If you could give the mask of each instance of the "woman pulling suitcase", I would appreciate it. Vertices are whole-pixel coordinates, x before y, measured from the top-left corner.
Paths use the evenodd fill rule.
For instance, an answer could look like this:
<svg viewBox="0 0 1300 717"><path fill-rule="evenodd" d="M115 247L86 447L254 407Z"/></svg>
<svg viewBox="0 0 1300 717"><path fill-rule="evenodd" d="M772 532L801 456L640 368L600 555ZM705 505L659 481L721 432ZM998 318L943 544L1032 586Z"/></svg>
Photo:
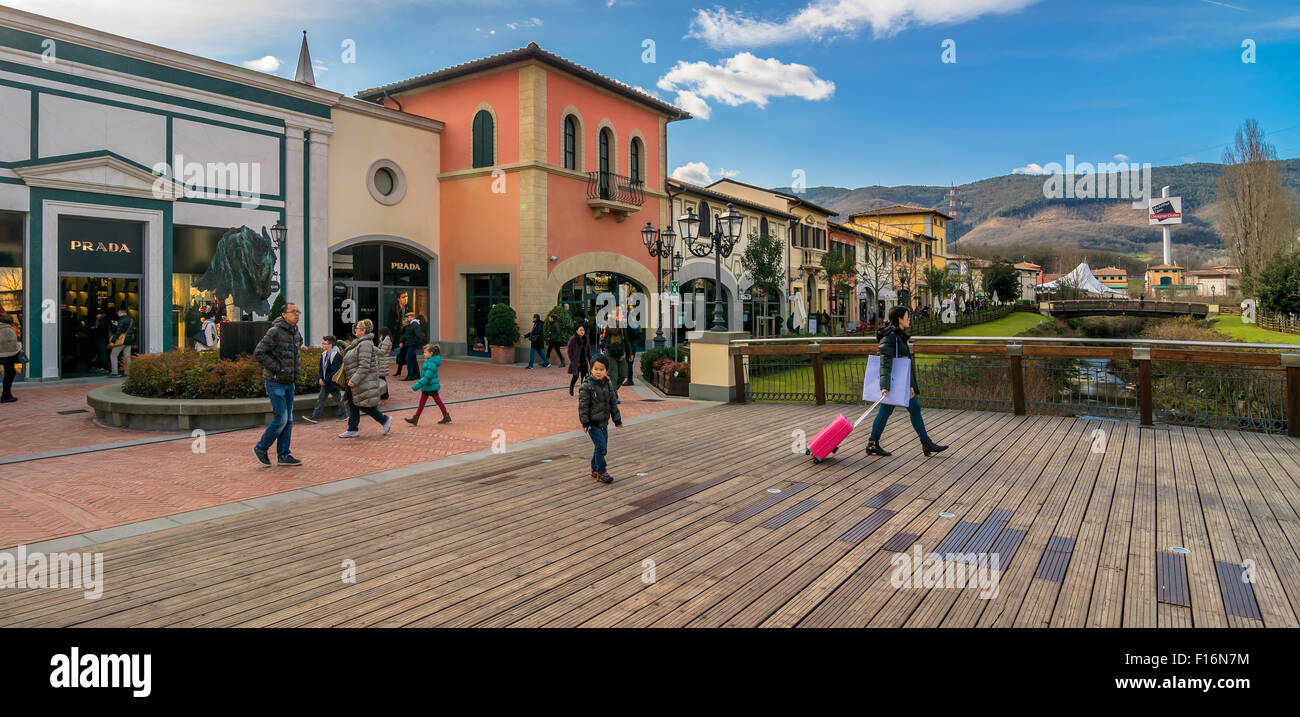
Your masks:
<svg viewBox="0 0 1300 717"><path fill-rule="evenodd" d="M911 358L908 342L911 338L906 331L910 326L910 310L903 306L895 306L889 312L887 324L877 331L878 349L880 357L880 386L882 395L887 395L890 388L892 366L895 358ZM928 437L921 414L921 407L919 403L914 360L911 372L911 397L907 407L913 427L921 441L923 450L926 456L946 450L948 446L936 444ZM890 403L881 404L866 447L866 454L885 456L892 455L879 446L879 439L894 408Z"/></svg>

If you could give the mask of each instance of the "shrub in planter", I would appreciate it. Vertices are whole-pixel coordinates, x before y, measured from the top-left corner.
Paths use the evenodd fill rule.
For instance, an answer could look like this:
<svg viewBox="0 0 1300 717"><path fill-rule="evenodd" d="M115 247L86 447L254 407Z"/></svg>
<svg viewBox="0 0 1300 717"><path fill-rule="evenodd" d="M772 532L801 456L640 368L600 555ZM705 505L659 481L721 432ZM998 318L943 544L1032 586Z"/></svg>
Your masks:
<svg viewBox="0 0 1300 717"><path fill-rule="evenodd" d="M497 303L490 310L485 330L485 338L491 350L493 363L514 363L514 347L520 339L517 317L514 309L507 304Z"/></svg>
<svg viewBox="0 0 1300 717"><path fill-rule="evenodd" d="M647 381L654 381L654 372L660 368L659 361L664 359L673 360L674 352L673 348L651 348L642 352L640 356L641 367L643 376Z"/></svg>
<svg viewBox="0 0 1300 717"><path fill-rule="evenodd" d="M152 398L209 399L258 398L266 396L262 376L262 367L251 357L243 357L233 360L219 359L215 352L173 351L164 353L139 355L133 359L123 386L124 394ZM318 388L320 348L304 348L301 353L302 371L295 388L296 393L314 393Z"/></svg>

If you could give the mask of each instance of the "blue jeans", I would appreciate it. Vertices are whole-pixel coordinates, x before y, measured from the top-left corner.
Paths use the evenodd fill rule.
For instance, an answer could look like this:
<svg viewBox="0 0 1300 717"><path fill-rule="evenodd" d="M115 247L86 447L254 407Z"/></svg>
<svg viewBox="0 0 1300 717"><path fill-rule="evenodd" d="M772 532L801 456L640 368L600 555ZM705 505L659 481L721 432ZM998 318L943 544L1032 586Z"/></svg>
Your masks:
<svg viewBox="0 0 1300 717"><path fill-rule="evenodd" d="M530 348L528 368L532 368L534 364L534 356L539 357L544 366L549 367L550 364L547 358L539 347L535 346L531 346Z"/></svg>
<svg viewBox="0 0 1300 717"><path fill-rule="evenodd" d="M929 440L926 432L921 413L921 407L915 395L909 402L907 409L910 415L912 425L919 438L923 441ZM891 404L882 403L878 414L873 424L870 439L878 441L895 406Z"/></svg>
<svg viewBox="0 0 1300 717"><path fill-rule="evenodd" d="M272 442L275 441L277 457L286 457L290 455L290 444L293 424L292 413L295 391L295 384L282 384L272 381L264 381L265 389L270 401L273 413L273 420L267 427L257 444L257 448L263 451L268 450Z"/></svg>
<svg viewBox="0 0 1300 717"><path fill-rule="evenodd" d="M416 347L408 347L406 351L406 358L405 362L407 369L407 377L418 377L420 373L419 358L421 353Z"/></svg>
<svg viewBox="0 0 1300 717"><path fill-rule="evenodd" d="M607 468L606 463L606 459L608 435L608 426L595 426L588 429L587 432L594 446L593 456L591 462L591 470L595 471L600 474L605 473Z"/></svg>

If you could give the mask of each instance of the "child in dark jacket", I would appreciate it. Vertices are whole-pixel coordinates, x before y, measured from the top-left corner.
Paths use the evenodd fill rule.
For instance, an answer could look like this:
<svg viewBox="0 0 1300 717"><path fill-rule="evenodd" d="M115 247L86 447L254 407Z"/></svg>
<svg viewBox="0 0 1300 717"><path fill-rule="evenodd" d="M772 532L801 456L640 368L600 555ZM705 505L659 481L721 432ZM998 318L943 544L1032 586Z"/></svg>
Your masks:
<svg viewBox="0 0 1300 717"><path fill-rule="evenodd" d="M608 436L608 423L611 418L616 427L622 427L622 422L614 387L608 376L608 360L601 355L591 360L591 375L586 378L579 391L579 419L593 443L594 449L591 464L591 478L607 485L614 480L607 471L606 459Z"/></svg>
<svg viewBox="0 0 1300 717"><path fill-rule="evenodd" d="M431 396L443 413L443 417L438 424L446 424L451 422L450 416L439 396L440 383L439 378L439 371L441 363L440 346L433 344L428 344L423 347L424 360L421 368L420 377L412 386L412 390L418 390L422 392L417 410L413 417L403 419L412 425L417 425L421 414Z"/></svg>
<svg viewBox="0 0 1300 717"><path fill-rule="evenodd" d="M320 389L317 401L313 410L310 414L302 417L307 422L316 423L324 408L328 397L332 395L336 397L338 408L336 420L347 420L348 412L343 396L342 389L333 382L332 378L342 365L343 357L335 335L325 335L322 340L322 352L319 365L319 376L318 383Z"/></svg>

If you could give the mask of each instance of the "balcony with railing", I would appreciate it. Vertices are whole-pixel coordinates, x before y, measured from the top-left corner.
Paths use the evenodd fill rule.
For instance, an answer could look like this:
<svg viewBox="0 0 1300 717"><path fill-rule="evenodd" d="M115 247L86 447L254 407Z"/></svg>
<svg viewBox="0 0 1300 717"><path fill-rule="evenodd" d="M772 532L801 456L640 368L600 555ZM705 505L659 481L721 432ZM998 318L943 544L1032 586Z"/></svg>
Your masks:
<svg viewBox="0 0 1300 717"><path fill-rule="evenodd" d="M629 177L603 171L588 172L587 193L587 203L593 212L593 218L598 219L606 215L612 215L617 222L621 222L638 211L645 201L645 186L642 180L633 181Z"/></svg>

